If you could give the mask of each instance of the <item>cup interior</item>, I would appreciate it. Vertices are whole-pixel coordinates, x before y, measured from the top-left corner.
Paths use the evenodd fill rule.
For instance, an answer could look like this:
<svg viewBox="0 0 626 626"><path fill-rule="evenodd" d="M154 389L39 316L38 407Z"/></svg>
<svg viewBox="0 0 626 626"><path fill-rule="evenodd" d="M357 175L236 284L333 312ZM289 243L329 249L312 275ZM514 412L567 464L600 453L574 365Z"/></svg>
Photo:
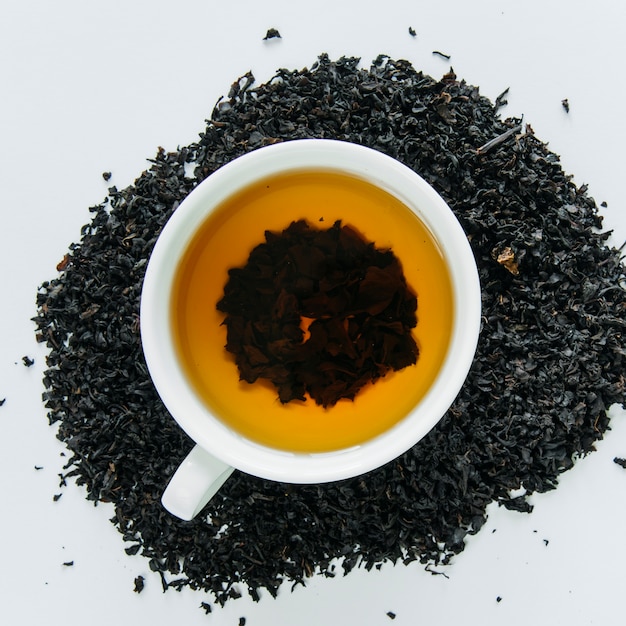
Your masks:
<svg viewBox="0 0 626 626"><path fill-rule="evenodd" d="M426 435L448 410L465 379L475 352L480 323L480 287L473 255L461 226L442 198L417 174L394 159L369 148L335 140L308 139L291 141L258 149L225 165L202 182L181 204L165 226L152 253L145 276L141 305L141 328L143 348L150 374L162 400L176 421L198 444L228 464L259 477L288 482L309 483L332 481L363 473L392 460ZM182 258L197 232L233 194L279 173L312 170L332 171L364 180L396 198L422 222L439 246L448 271L453 311L448 342L437 370L417 403L403 408L403 416L383 431L362 442L344 445L326 452L280 449L234 430L219 415L219 409L207 405L181 365L178 349L172 336L172 313L171 300L178 260ZM387 385L384 379L376 385Z"/></svg>

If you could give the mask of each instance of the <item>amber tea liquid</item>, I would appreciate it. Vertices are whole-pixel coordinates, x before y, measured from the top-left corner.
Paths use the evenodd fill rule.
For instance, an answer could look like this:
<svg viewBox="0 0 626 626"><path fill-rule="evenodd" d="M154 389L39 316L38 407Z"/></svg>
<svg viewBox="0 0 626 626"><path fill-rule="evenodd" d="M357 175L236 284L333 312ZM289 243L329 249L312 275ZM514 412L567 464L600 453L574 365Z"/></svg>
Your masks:
<svg viewBox="0 0 626 626"><path fill-rule="evenodd" d="M333 172L303 171L269 178L254 184L228 199L209 216L190 244L177 269L171 304L173 334L183 367L198 394L215 415L244 437L271 447L294 452L323 452L356 446L384 432L408 414L427 391L443 361L448 348L454 312L451 283L443 256L432 236L415 214L390 194L365 181ZM402 264L406 280L418 296L417 325L413 332L420 351L417 364L390 374L361 390L354 400L342 400L325 410L312 400L281 403L273 386L267 381L241 382L233 357L225 351L226 327L221 325L224 317L216 308L227 280L228 268L244 266L252 248L263 242L265 230L283 231L292 221L305 219L314 227L328 228L337 220L352 226L379 248L391 248Z"/></svg>

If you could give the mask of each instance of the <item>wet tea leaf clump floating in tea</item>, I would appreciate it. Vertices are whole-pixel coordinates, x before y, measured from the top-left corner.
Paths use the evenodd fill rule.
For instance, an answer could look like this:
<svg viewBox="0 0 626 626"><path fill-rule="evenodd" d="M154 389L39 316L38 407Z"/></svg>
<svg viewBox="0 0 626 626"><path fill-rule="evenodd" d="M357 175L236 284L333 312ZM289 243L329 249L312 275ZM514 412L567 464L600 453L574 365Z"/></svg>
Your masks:
<svg viewBox="0 0 626 626"><path fill-rule="evenodd" d="M318 404L329 408L342 399L352 399L367 384L417 362L418 348L410 331L416 326L417 298L407 285L400 263L392 251L377 248L353 228L338 222L328 229L312 228L305 220L298 220L280 233L265 231L265 241L253 249L244 267L230 269L223 297L216 305L226 315L224 320L227 330L226 349L235 356L241 379L251 384L260 378L270 380L277 389L280 401L305 400L307 394Z"/></svg>

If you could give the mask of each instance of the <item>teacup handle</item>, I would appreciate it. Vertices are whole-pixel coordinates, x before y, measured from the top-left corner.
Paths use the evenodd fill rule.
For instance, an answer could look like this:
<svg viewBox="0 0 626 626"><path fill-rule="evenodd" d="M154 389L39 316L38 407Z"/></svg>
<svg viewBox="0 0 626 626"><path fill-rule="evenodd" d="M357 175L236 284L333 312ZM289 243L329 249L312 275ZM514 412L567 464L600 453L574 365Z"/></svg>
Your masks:
<svg viewBox="0 0 626 626"><path fill-rule="evenodd" d="M194 518L217 492L231 474L234 468L222 462L196 444L191 451L176 470L162 496L161 500L163 505L169 512L183 520L188 521Z"/></svg>

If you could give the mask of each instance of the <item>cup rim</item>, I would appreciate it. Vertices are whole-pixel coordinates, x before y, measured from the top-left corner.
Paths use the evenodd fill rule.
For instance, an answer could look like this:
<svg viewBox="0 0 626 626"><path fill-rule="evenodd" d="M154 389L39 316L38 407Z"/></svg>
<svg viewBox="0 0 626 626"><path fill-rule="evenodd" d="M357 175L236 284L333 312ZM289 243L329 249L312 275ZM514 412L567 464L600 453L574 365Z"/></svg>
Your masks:
<svg viewBox="0 0 626 626"><path fill-rule="evenodd" d="M202 448L233 467L258 477L292 483L322 483L359 475L381 466L399 456L420 440L436 425L449 409L465 381L474 358L480 329L481 305L481 290L474 256L465 233L455 215L440 195L418 174L397 160L372 148L336 139L295 139L262 147L245 154L222 166L194 188L178 207L163 228L154 247L146 269L140 302L140 327L143 352L151 378L163 402L175 421ZM326 169L360 177L392 194L414 212L430 230L442 249L450 274L455 310L463 313L453 315L452 333L444 362L430 389L412 411L388 430L373 438L350 448L326 452L291 452L262 445L235 432L218 419L201 400L178 368L169 367L168 363L177 361L176 349L171 338L169 297L177 265L171 260L180 258L196 231L213 209L238 190L273 174L303 169Z"/></svg>

